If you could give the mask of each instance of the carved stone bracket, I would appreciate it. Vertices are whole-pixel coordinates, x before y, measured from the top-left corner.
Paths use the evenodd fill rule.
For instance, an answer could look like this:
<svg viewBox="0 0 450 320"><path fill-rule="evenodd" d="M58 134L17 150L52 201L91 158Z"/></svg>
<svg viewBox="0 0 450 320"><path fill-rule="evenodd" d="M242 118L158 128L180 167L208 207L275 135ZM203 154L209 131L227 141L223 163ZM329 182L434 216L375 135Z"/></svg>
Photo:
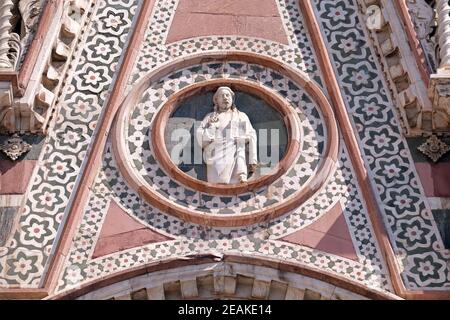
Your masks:
<svg viewBox="0 0 450 320"><path fill-rule="evenodd" d="M401 0L397 1L379 0L359 0L359 4L367 19L366 23L381 63L404 129L404 134L409 137L416 136L427 136L434 134L450 135L450 6L447 0L428 1L424 0Z"/></svg>
<svg viewBox="0 0 450 320"><path fill-rule="evenodd" d="M450 73L448 74L440 74L432 75L431 80L431 85L429 91L433 104L432 118L433 126L433 131L443 133L450 133Z"/></svg>
<svg viewBox="0 0 450 320"><path fill-rule="evenodd" d="M14 134L11 138L7 140L4 144L0 146L0 150L4 152L10 159L14 161L16 160L22 155L26 153L31 150L32 146L27 143L21 138L16 134Z"/></svg>
<svg viewBox="0 0 450 320"><path fill-rule="evenodd" d="M431 122L428 115L431 111L431 103L427 94L427 88L428 74L422 77L422 71L415 58L411 53L411 45L405 30L409 27L405 27L400 16L396 13L401 10L408 15L406 6L400 7L396 5L396 1L384 0L359 0L358 3L362 12L365 16L366 25L371 39L378 54L381 65L399 115L405 136L419 136L426 132L431 132Z"/></svg>
<svg viewBox="0 0 450 320"><path fill-rule="evenodd" d="M436 74L431 75L431 81L429 90L429 94L433 104L432 116L433 126L433 131L440 133L450 134L450 6L447 0L438 0L436 4L438 27L439 57L440 57L440 62Z"/></svg>
<svg viewBox="0 0 450 320"><path fill-rule="evenodd" d="M437 16L438 26L438 35L439 51L440 61L438 71L439 74L441 70L450 70L450 6L447 0L437 0L436 5Z"/></svg>
<svg viewBox="0 0 450 320"><path fill-rule="evenodd" d="M13 99L13 93L12 86L11 82L7 81L0 81L0 119L3 118L2 111L4 107L11 106Z"/></svg>
<svg viewBox="0 0 450 320"><path fill-rule="evenodd" d="M439 139L436 135L432 135L427 141L417 148L420 151L427 156L434 162L438 162L440 158L448 152L450 151L450 146L449 146L444 142Z"/></svg>

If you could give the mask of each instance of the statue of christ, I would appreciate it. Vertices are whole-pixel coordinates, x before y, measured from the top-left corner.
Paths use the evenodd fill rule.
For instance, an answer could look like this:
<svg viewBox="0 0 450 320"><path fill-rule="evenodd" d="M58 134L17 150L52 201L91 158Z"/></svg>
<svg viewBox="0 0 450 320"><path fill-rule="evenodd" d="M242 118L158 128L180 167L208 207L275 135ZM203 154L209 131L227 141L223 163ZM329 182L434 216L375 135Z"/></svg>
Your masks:
<svg viewBox="0 0 450 320"><path fill-rule="evenodd" d="M196 133L196 137L203 150L203 157L207 167L207 179L209 183L228 184L234 184L243 183L247 181L249 173L253 173L256 169L257 165L257 138L256 133L247 115L236 108L235 103L235 93L228 87L220 87L215 94L213 98L214 106L214 111L206 115ZM246 159L246 145L248 143L248 151L249 160ZM250 166L247 168L247 161Z"/></svg>

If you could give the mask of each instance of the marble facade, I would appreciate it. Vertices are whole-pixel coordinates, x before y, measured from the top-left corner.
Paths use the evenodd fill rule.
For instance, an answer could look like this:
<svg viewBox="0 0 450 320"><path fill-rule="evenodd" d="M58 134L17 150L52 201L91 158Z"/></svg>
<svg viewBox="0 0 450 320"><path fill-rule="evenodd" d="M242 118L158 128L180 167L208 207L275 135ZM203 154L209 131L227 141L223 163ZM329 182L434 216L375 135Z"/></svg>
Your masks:
<svg viewBox="0 0 450 320"><path fill-rule="evenodd" d="M449 153L446 54L448 40L445 11L428 7L430 15L415 15L424 1L346 0L247 0L201 1L193 0L80 0L64 2L4 1L0 8L0 67L0 133L0 294L0 298L143 299L241 298L252 299L450 299L450 276L447 217L450 213ZM263 175L235 184L220 184L193 176L170 156L166 135L177 126L192 126L172 118L189 99L204 97L224 86L254 99L253 112L277 114L271 126L284 128L280 159ZM439 49L436 72L428 67L423 45L428 30L436 26ZM23 22L20 37L29 45L19 55L10 40L20 11ZM367 21L380 13L377 26ZM437 21L428 22L436 11ZM246 113L250 120L258 116Z"/></svg>

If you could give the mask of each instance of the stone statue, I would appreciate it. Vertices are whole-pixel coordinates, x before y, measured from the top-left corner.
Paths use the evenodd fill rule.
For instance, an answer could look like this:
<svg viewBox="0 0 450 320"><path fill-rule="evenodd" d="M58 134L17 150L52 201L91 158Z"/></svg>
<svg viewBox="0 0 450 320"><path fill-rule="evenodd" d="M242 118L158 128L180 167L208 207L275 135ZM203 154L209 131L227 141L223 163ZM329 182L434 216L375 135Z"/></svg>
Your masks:
<svg viewBox="0 0 450 320"><path fill-rule="evenodd" d="M235 98L234 92L228 87L220 87L215 94L213 98L214 106L214 112L208 114L203 120L196 133L197 141L203 149L203 157L207 167L207 179L209 183L230 184L244 183L248 180L248 173L254 173L257 167L257 138L256 133L247 115L237 109L234 102ZM248 144L249 168L247 168L246 149L247 142Z"/></svg>
<svg viewBox="0 0 450 320"><path fill-rule="evenodd" d="M436 70L436 46L435 39L433 35L433 28L436 23L436 14L435 10L427 1L423 0L408 0L407 3L416 32L418 38L425 52L426 56L431 68Z"/></svg>

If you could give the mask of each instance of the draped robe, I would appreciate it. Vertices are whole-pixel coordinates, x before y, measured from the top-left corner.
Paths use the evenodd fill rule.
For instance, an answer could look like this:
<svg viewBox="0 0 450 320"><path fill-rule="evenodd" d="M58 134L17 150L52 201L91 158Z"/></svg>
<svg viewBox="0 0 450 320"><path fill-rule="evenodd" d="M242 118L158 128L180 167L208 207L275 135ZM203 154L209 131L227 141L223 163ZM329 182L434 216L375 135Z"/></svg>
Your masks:
<svg viewBox="0 0 450 320"><path fill-rule="evenodd" d="M207 176L208 182L224 184L236 184L247 180L246 144L248 141L249 147L249 164L257 164L257 138L256 133L247 115L234 108L220 113L214 112L207 115L202 122L196 133L197 140L203 149L203 157L207 167Z"/></svg>

